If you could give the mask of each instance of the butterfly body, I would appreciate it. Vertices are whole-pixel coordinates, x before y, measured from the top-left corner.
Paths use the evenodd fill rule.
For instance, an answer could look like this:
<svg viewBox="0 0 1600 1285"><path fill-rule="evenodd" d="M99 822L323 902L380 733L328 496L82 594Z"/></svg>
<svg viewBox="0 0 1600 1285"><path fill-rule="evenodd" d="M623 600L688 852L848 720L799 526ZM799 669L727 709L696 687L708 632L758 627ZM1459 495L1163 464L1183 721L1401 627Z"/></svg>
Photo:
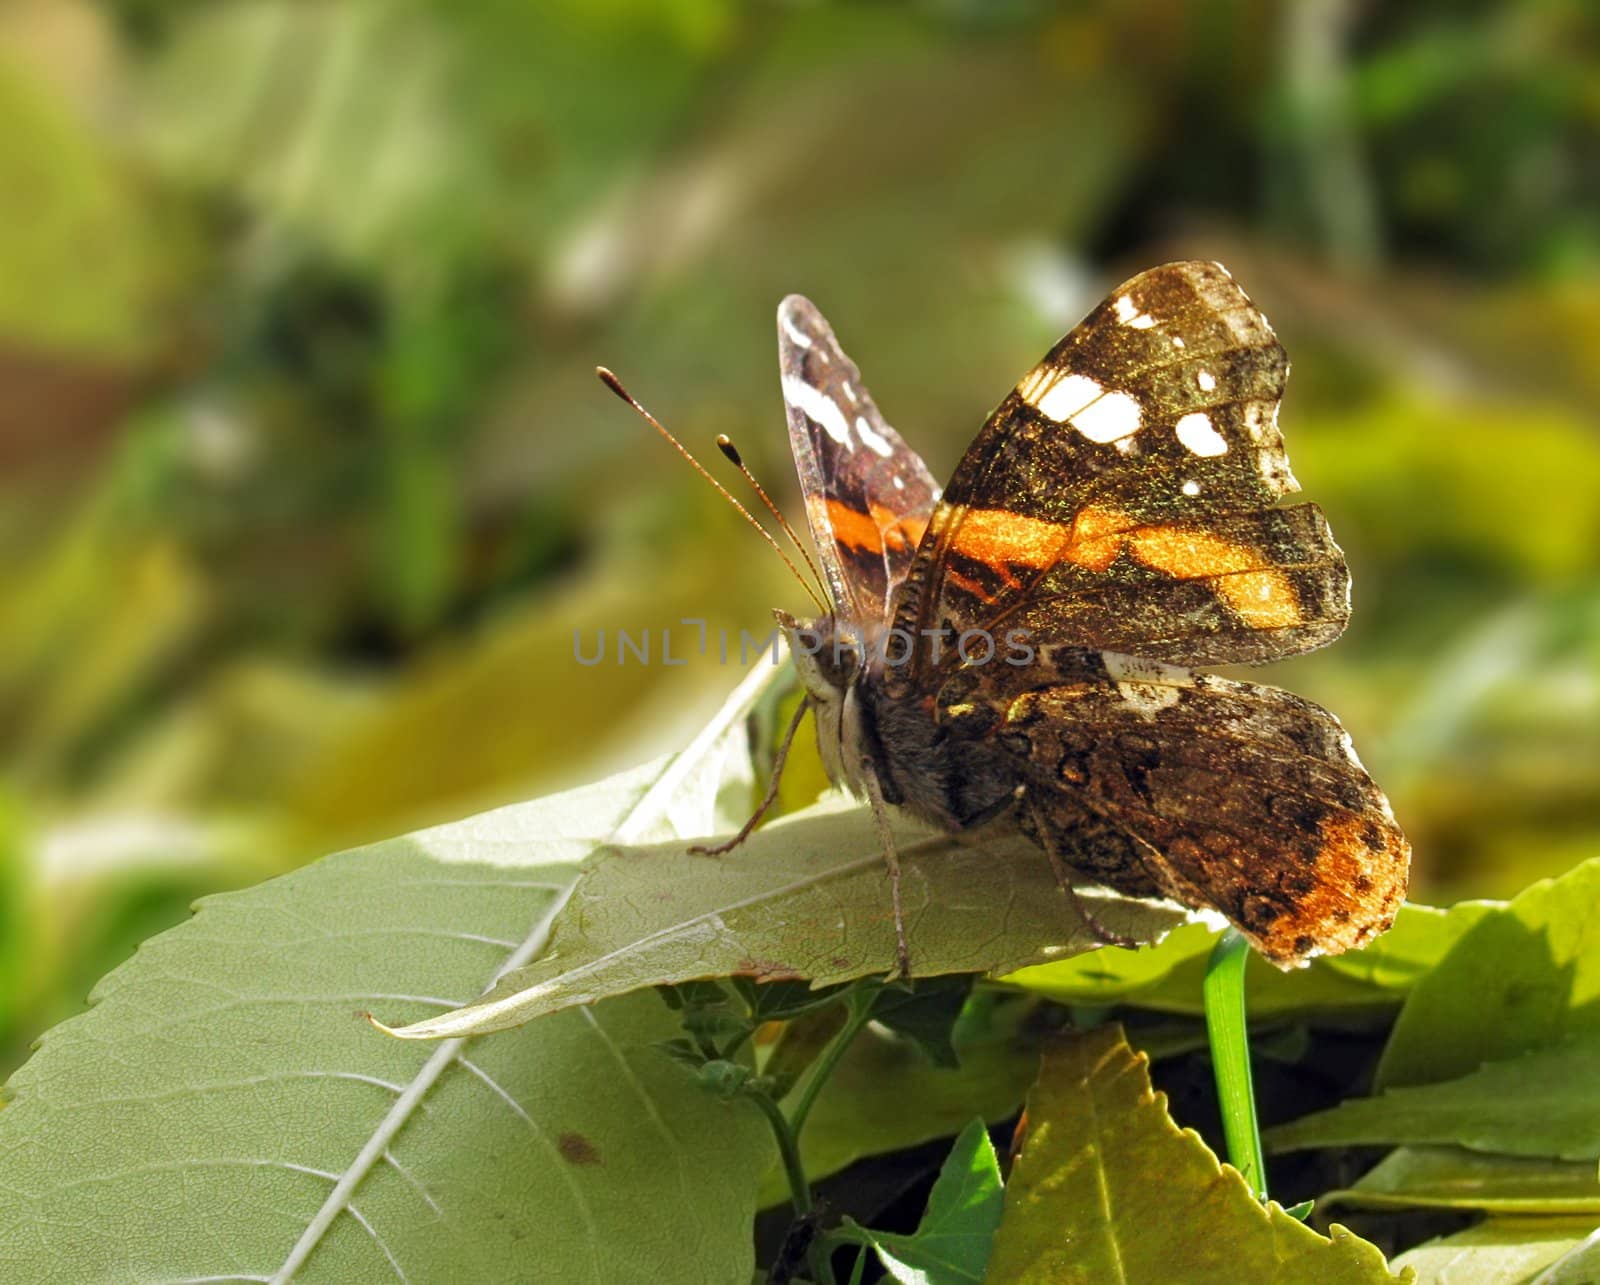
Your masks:
<svg viewBox="0 0 1600 1285"><path fill-rule="evenodd" d="M1200 665L1261 662L1309 650L1338 637L1349 615L1349 573L1317 507L1276 503L1296 488L1276 421L1288 362L1265 320L1219 265L1178 262L1127 281L1050 351L1000 402L942 493L919 458L886 422L819 311L798 295L779 306L780 366L794 453L833 611L805 624L784 616L831 780L874 804L898 892L898 869L883 811L894 806L957 835L991 825L1013 827L1043 848L1068 887L1065 865L1129 895L1159 894L1224 915L1280 966L1359 945L1387 927L1405 893L1410 848L1333 715L1288 693L1196 672Z"/></svg>

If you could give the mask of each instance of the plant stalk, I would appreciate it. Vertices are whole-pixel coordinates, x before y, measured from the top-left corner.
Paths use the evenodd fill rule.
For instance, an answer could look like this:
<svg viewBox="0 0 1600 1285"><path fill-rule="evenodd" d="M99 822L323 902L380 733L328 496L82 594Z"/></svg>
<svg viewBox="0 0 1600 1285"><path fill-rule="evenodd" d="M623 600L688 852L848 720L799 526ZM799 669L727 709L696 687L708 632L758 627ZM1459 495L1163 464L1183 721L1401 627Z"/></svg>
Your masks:
<svg viewBox="0 0 1600 1285"><path fill-rule="evenodd" d="M813 1210L811 1192L799 1151L797 1135L777 1104L764 1093L756 1092L749 1095L767 1117L772 1127L790 1189L791 1201L797 1217L804 1217Z"/></svg>
<svg viewBox="0 0 1600 1285"><path fill-rule="evenodd" d="M863 984L851 990L847 1000L849 1011L845 1024L823 1050L808 1073L795 1105L788 1117L788 1126L797 1139L818 1096L838 1064L870 1017L879 987L871 984Z"/></svg>
<svg viewBox="0 0 1600 1285"><path fill-rule="evenodd" d="M1203 985L1205 1016L1229 1161L1238 1170L1259 1200L1267 1201L1265 1165L1254 1098L1245 1002L1245 966L1250 953L1247 941L1236 929L1228 928L1211 954Z"/></svg>

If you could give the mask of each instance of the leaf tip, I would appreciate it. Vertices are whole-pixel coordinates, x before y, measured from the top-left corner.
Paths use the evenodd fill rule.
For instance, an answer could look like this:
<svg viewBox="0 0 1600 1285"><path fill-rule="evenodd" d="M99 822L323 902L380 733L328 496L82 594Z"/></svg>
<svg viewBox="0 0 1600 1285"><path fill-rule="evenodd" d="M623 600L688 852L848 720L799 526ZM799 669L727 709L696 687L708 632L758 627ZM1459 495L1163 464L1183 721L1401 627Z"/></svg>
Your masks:
<svg viewBox="0 0 1600 1285"><path fill-rule="evenodd" d="M362 1011L359 1015L378 1031L393 1038L400 1039L417 1039L426 1037L415 1032L414 1026L391 1027L382 1022L371 1011Z"/></svg>

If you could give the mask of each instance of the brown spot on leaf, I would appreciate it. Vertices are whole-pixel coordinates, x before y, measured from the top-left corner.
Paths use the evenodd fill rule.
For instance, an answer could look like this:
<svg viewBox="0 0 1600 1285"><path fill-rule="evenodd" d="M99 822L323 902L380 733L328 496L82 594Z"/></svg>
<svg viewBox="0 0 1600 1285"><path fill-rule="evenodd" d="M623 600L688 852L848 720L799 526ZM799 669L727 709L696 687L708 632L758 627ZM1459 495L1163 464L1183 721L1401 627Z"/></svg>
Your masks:
<svg viewBox="0 0 1600 1285"><path fill-rule="evenodd" d="M570 1163L576 1165L597 1165L602 1163L600 1154L596 1146L584 1135L575 1131L564 1131L557 1138L557 1148L562 1157Z"/></svg>

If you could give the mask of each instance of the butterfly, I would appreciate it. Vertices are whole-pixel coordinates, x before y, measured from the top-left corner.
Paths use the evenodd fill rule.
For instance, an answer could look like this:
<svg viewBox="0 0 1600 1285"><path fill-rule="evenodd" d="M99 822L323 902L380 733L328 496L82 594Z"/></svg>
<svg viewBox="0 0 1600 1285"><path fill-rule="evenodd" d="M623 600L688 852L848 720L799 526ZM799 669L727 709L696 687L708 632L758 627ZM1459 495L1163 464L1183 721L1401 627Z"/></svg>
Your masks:
<svg viewBox="0 0 1600 1285"><path fill-rule="evenodd" d="M1277 502L1296 490L1277 420L1289 363L1266 319L1220 264L1193 261L1156 266L1116 288L1004 396L941 491L923 461L886 421L817 307L795 294L778 308L780 371L791 442L830 609L808 621L781 614L805 693L783 749L810 708L823 762L833 782L872 804L893 885L899 970L910 973L891 808L957 836L993 826L1014 828L1041 848L1070 896L1075 874L1133 896L1160 896L1226 917L1266 959L1284 968L1363 945L1390 926L1407 890L1410 848L1388 805L1332 713L1285 691L1198 672L1201 667L1272 661L1323 646L1344 631L1349 615L1349 570L1318 506ZM1079 911L1102 940L1131 946L1102 927L1079 902Z"/></svg>

